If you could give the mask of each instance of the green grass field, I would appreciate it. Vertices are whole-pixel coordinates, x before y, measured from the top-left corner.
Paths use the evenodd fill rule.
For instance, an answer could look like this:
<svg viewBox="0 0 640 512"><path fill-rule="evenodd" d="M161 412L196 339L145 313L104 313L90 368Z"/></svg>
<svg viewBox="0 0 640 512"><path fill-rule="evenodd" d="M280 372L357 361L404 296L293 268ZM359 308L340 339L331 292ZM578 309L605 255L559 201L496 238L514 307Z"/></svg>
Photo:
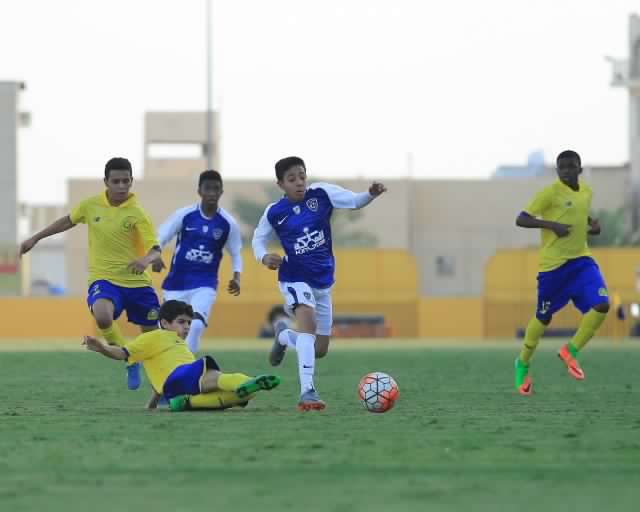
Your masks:
<svg viewBox="0 0 640 512"><path fill-rule="evenodd" d="M136 392L126 391L124 366L95 354L75 351L0 351L0 386L4 395L0 418L0 511L154 511L361 511L368 510L506 511L637 511L640 498L640 390L637 341L594 344L581 357L588 378L581 384L569 379L555 355L556 342L549 341L537 355L534 364L535 395L527 399L514 394L512 365L518 344L431 346L387 342L381 349L371 343L337 348L318 364L317 387L329 406L325 412L300 414L295 408L298 389L295 356L289 354L279 372L285 381L278 390L261 395L245 410L185 413L147 412L143 408L149 388ZM373 370L386 371L397 379L401 393L396 408L383 416L366 412L355 399L355 387L361 375ZM265 372L268 341L257 351L255 342L243 350L209 348L226 370Z"/></svg>

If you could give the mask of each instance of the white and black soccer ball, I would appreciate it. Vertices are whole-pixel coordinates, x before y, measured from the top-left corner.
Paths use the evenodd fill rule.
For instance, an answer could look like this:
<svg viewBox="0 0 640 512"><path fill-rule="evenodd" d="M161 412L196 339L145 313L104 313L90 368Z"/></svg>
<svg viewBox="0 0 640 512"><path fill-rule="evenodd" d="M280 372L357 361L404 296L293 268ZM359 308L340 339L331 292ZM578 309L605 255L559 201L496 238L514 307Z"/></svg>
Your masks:
<svg viewBox="0 0 640 512"><path fill-rule="evenodd" d="M362 377L358 385L358 397L363 405L369 412L378 413L383 413L392 409L399 395L399 391L396 381L389 375L382 372L371 372Z"/></svg>

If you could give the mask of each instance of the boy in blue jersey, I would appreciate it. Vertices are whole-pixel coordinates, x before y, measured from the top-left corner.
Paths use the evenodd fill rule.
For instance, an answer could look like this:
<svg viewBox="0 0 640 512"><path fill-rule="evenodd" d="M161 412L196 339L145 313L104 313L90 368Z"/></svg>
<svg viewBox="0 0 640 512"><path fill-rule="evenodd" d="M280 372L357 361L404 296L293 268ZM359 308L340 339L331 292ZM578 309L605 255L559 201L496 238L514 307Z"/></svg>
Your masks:
<svg viewBox="0 0 640 512"><path fill-rule="evenodd" d="M592 196L592 188L578 178L582 171L580 155L569 149L559 154L556 161L558 180L537 193L526 208L517 218L516 225L525 228L536 228L541 230L541 246L539 255L538 300L536 312L527 325L522 351L515 362L515 387L520 394L527 396L534 390L530 372L530 360L546 328L551 322L553 315L571 301L584 316L574 337L570 342L562 346L558 354L565 365L570 376L577 380L584 380L584 373L577 360L578 353L595 334L604 321L609 310L608 291L598 266L591 256L587 241L588 235L599 235L601 230L598 221L589 216Z"/></svg>
<svg viewBox="0 0 640 512"><path fill-rule="evenodd" d="M288 346L297 351L301 393L298 409L302 411L324 409L325 405L314 388L313 379L316 357L324 357L328 352L332 323L331 287L334 283L335 262L332 247L330 219L334 208L360 209L387 190L383 184L374 182L368 192L356 193L332 184L316 183L307 187L306 167L303 159L296 157L288 157L278 161L275 166L277 184L285 194L283 198L267 207L255 231L252 244L256 259L273 271L278 269L279 288L284 298L287 312L296 318L299 330L295 331L289 328L287 322L277 322L275 339L270 355L270 362L274 367L280 364ZM268 252L267 244L274 231L279 239L285 253L284 257Z"/></svg>
<svg viewBox="0 0 640 512"><path fill-rule="evenodd" d="M197 352L201 335L207 325L209 314L216 297L219 266L223 256L223 247L231 254L233 275L227 286L228 292L236 296L240 294L240 277L242 269L241 249L242 245L240 230L235 219L218 204L223 191L223 182L220 174L214 170L206 170L199 176L198 193L201 199L199 203L182 208L173 213L159 228L157 236L162 249L176 236L176 245L169 272L164 280L162 287L165 300L180 300L190 304L194 311L194 318L186 340L189 348L193 353ZM152 266L153 270L158 271L164 266L161 262Z"/></svg>

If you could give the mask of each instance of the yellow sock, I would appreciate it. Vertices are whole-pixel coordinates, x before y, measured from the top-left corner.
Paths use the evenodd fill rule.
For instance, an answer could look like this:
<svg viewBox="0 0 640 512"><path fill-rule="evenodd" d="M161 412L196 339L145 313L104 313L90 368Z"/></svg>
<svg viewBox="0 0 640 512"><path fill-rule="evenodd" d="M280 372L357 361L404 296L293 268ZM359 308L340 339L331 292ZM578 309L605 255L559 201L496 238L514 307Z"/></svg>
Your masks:
<svg viewBox="0 0 640 512"><path fill-rule="evenodd" d="M528 364L537 347L546 327L540 320L534 316L529 322L526 329L524 343L519 356L520 361L526 364Z"/></svg>
<svg viewBox="0 0 640 512"><path fill-rule="evenodd" d="M217 391L216 392L194 395L189 398L189 401L191 409L224 409L235 406L248 401L254 397L254 395L250 395L244 399L239 399L233 391Z"/></svg>
<svg viewBox="0 0 640 512"><path fill-rule="evenodd" d="M233 374L221 373L218 378L218 386L219 390L224 391L228 391L232 392L236 390L239 385L252 378L248 376L240 373L231 373Z"/></svg>
<svg viewBox="0 0 640 512"><path fill-rule="evenodd" d="M574 348L576 353L582 349L595 334L606 318L606 313L602 313L592 309L583 316L578 329L574 337L569 344L569 349Z"/></svg>
<svg viewBox="0 0 640 512"><path fill-rule="evenodd" d="M114 345L122 347L126 344L126 341L120 332L119 328L115 320L111 325L111 326L105 329L98 329L101 334L106 340L110 345Z"/></svg>

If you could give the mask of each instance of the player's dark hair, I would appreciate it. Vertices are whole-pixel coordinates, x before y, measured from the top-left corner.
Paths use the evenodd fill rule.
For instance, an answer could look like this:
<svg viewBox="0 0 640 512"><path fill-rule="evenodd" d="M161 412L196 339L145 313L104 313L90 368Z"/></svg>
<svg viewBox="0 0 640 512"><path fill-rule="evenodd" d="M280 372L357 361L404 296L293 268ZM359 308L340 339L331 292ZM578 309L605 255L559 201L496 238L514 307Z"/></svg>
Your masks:
<svg viewBox="0 0 640 512"><path fill-rule="evenodd" d="M581 165L581 158L578 153L572 150L565 150L560 153L557 157L556 161L556 165L558 165L559 161L562 159L570 159L577 160L577 161L580 167Z"/></svg>
<svg viewBox="0 0 640 512"><path fill-rule="evenodd" d="M291 168L299 165L306 169L304 161L299 157L294 156L290 156L279 160L275 165L275 171L278 181L282 181L286 172Z"/></svg>
<svg viewBox="0 0 640 512"><path fill-rule="evenodd" d="M178 316L183 315L193 318L194 313L193 312L192 306L182 301L176 300L169 300L164 302L160 308L159 315L159 320L165 320L171 324Z"/></svg>
<svg viewBox="0 0 640 512"><path fill-rule="evenodd" d="M206 170L200 174L198 184L199 189L202 186L203 182L208 180L215 181L219 182L222 186L223 182L222 178L219 172L215 170Z"/></svg>
<svg viewBox="0 0 640 512"><path fill-rule="evenodd" d="M114 157L107 162L105 166L105 179L109 179L110 172L113 170L128 170L131 176L132 174L132 167L130 162L128 159L120 157Z"/></svg>

